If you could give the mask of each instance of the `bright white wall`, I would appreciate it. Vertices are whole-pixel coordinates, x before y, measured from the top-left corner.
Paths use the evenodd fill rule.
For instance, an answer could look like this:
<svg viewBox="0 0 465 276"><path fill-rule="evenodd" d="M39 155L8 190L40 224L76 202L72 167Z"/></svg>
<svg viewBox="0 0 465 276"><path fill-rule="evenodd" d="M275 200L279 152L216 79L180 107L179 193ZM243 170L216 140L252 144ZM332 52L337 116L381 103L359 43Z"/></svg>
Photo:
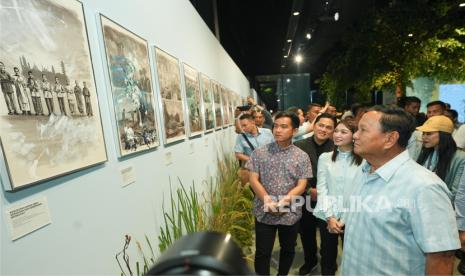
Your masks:
<svg viewBox="0 0 465 276"><path fill-rule="evenodd" d="M235 135L232 128L215 132L168 147L160 146L157 150L122 160L117 159L112 122L113 111L109 103L110 90L104 68L104 53L99 23L98 12L103 14L149 41L149 45L156 45L243 96L249 94L249 82L224 50L188 0L83 0L95 75L109 161L99 166L12 193L3 191L0 198L1 240L0 275L66 275L71 274L120 275L114 256L122 247L124 234L130 234L144 244L143 235L147 234L155 242L162 220L161 206L163 199L168 200L170 176L174 187L178 186L177 177L189 186L194 180L199 191L205 188L201 181L215 174L217 153L222 146L229 150L234 142ZM12 243L4 219L5 208L42 196L47 197L53 223ZM134 166L137 179L135 184L122 188L119 169L130 165ZM166 152L172 152L173 164L166 166L164 159ZM131 243L131 258L137 259L135 243ZM189 155L191 143L195 152ZM1 175L5 177L5 171L0 171ZM158 126L162 122L158 116ZM151 56L152 69L154 64ZM154 82L158 79L153 75Z"/></svg>

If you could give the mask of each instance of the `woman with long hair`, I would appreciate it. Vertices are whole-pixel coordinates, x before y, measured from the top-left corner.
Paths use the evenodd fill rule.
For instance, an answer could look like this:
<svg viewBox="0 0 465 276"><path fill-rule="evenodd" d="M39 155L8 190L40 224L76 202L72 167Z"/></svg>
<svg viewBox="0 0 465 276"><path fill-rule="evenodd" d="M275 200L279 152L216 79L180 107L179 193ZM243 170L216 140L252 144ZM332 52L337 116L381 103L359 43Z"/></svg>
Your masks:
<svg viewBox="0 0 465 276"><path fill-rule="evenodd" d="M456 255L461 259L457 269L460 273L465 274L465 181L465 177L464 173L465 165L465 152L459 150L452 136L454 129L454 124L449 118L443 115L437 115L429 118L422 126L416 129L422 132L423 147L417 160L417 162L433 172L444 181L451 192L452 198L452 203L455 208L460 241L461 241L461 250L458 250Z"/></svg>
<svg viewBox="0 0 465 276"><path fill-rule="evenodd" d="M317 173L317 188L318 200L313 213L319 220L319 224L321 240L321 269L322 275L335 275L337 268L336 260L337 256L338 239L343 234L342 210L341 210L343 198L349 196L348 192L352 190L352 180L358 166L362 163L362 158L353 152L353 135L357 130L357 125L355 120L351 118L347 118L340 121L335 128L333 135L333 142L336 147L334 151L324 153L319 157Z"/></svg>
<svg viewBox="0 0 465 276"><path fill-rule="evenodd" d="M431 117L421 126L416 129L423 132L422 137L423 143L421 151L417 161L421 165L434 172L444 181L451 192L452 196L452 203L454 201L463 171L465 164L465 152L458 150L455 142L452 136L454 129L454 124L449 118L443 115L440 115Z"/></svg>

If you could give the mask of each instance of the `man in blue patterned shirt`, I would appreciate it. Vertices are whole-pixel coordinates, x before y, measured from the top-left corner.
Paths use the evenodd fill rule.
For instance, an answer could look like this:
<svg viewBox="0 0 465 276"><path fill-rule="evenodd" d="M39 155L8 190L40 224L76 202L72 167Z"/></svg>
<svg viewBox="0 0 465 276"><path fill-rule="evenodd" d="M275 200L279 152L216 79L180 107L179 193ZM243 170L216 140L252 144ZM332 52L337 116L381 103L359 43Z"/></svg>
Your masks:
<svg viewBox="0 0 465 276"><path fill-rule="evenodd" d="M299 118L293 112L281 112L276 115L273 130L275 142L258 148L251 155L246 167L250 172L250 180L251 186L255 193L254 204L256 246L255 261L255 272L260 275L270 275L270 260L276 234L278 232L281 249L279 264L278 275L287 275L294 259L296 242L298 230L298 222L301 216L303 199L299 197L305 190L307 179L312 177L311 163L307 154L292 144L292 137L299 127Z"/></svg>
<svg viewBox="0 0 465 276"><path fill-rule="evenodd" d="M454 250L460 247L456 222L447 187L441 179L411 159L406 148L409 138L415 127L415 119L400 108L375 107L361 117L358 130L354 136L354 151L366 160L354 178L354 188L351 203L358 202L352 205L349 211L342 219L346 221L341 275L453 275Z"/></svg>

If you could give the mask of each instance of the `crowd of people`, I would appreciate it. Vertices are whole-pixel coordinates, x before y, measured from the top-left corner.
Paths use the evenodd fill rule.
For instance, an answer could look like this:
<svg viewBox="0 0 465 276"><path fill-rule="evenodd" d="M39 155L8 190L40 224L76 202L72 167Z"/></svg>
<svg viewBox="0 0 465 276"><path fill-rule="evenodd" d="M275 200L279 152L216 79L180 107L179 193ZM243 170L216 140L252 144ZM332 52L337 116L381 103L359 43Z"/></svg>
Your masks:
<svg viewBox="0 0 465 276"><path fill-rule="evenodd" d="M269 275L271 256L277 233L280 245L278 275L288 275L294 259L296 242L300 234L305 262L299 269L299 275L307 275L320 266L322 275L335 275L338 269L337 259L339 241L343 245L340 275L363 275L386 274L393 275L452 274L456 257L460 259L457 270L465 275L465 126L456 121L459 114L442 101L428 102L426 114L420 113L421 100L415 97L406 97L399 100L398 106L370 106L358 103L343 112L338 112L335 106L328 103L324 106L315 103L309 104L306 112L296 106L272 115L248 97L249 108L236 110L236 128L237 136L234 152L241 165L238 173L243 184L249 183L255 195L253 211L255 218L255 272L260 275ZM317 231L320 236L318 259Z"/></svg>

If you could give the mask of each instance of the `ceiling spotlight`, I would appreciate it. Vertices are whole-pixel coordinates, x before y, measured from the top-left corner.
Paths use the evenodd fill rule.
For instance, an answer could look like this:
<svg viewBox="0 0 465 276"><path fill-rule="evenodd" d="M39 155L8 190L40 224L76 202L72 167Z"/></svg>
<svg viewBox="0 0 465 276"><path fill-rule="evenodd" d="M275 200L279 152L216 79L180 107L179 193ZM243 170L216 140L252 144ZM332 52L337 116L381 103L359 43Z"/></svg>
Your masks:
<svg viewBox="0 0 465 276"><path fill-rule="evenodd" d="M409 37L413 37L413 33L409 33L408 36Z"/></svg>
<svg viewBox="0 0 465 276"><path fill-rule="evenodd" d="M277 102L280 102L280 99L277 99Z"/></svg>
<svg viewBox="0 0 465 276"><path fill-rule="evenodd" d="M464 3L460 3L459 6L460 7L465 7L465 1Z"/></svg>
<svg viewBox="0 0 465 276"><path fill-rule="evenodd" d="M334 15L334 21L338 21L340 16L339 13L340 12L335 12Z"/></svg>
<svg viewBox="0 0 465 276"><path fill-rule="evenodd" d="M288 44L289 43L293 41L290 39L287 40Z"/></svg>
<svg viewBox="0 0 465 276"><path fill-rule="evenodd" d="M290 77L289 79L288 77L286 80L287 83L290 83L291 81Z"/></svg>
<svg viewBox="0 0 465 276"><path fill-rule="evenodd" d="M307 33L306 35L306 39L311 39L311 37L312 37L310 33Z"/></svg>
<svg viewBox="0 0 465 276"><path fill-rule="evenodd" d="M285 58L288 58L288 56L286 55L282 56Z"/></svg>
<svg viewBox="0 0 465 276"><path fill-rule="evenodd" d="M301 13L297 11L292 14L295 16L297 16Z"/></svg>
<svg viewBox="0 0 465 276"><path fill-rule="evenodd" d="M302 61L303 59L301 55L299 53L297 56L296 54L295 61L297 63L303 62Z"/></svg>

